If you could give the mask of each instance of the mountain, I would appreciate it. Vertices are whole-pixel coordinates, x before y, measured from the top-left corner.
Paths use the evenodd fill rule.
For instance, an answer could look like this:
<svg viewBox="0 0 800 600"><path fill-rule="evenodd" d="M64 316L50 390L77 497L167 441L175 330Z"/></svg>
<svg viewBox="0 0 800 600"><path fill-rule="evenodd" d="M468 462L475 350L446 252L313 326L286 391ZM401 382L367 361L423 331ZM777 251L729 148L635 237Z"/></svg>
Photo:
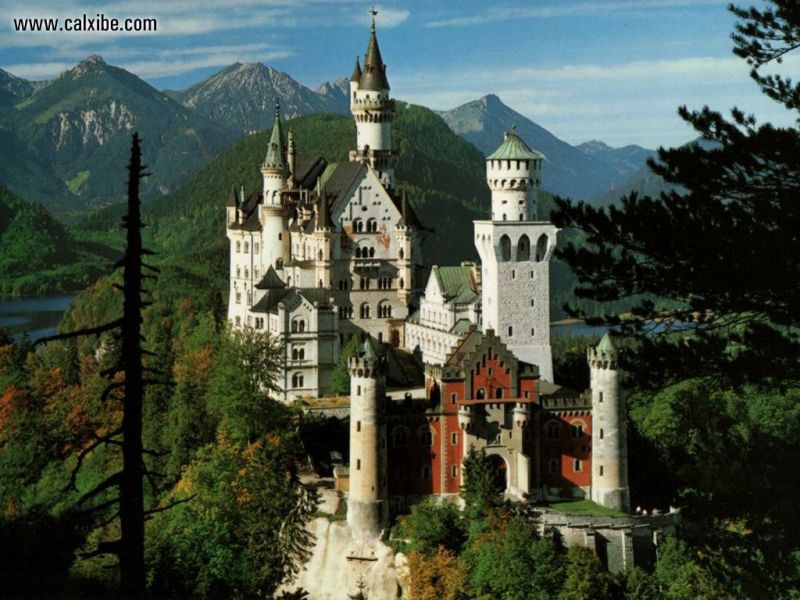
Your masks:
<svg viewBox="0 0 800 600"><path fill-rule="evenodd" d="M317 88L316 93L331 100L334 111L343 114L349 114L349 106L350 82L348 78L341 78L330 82L324 82Z"/></svg>
<svg viewBox="0 0 800 600"><path fill-rule="evenodd" d="M185 90L168 92L168 95L186 107L239 134L247 134L263 130L272 125L276 98L280 100L282 116L289 118L320 112L337 112L334 100L311 90L296 81L287 74L260 63L245 64L236 63Z"/></svg>
<svg viewBox="0 0 800 600"><path fill-rule="evenodd" d="M124 174L121 174L133 130L141 134L152 176L143 182L142 194L145 199L176 189L198 168L232 142L236 137L233 133L184 107L129 72L105 63L101 57L92 55L45 86L35 90L15 105L5 136L16 144L20 155L29 155L50 182L47 191L32 177L20 172L14 155L0 151L0 182L34 200L38 200L62 216L84 212L87 206L106 204L122 199L125 189ZM33 172L35 167L31 164L26 171Z"/></svg>
<svg viewBox="0 0 800 600"><path fill-rule="evenodd" d="M80 290L86 287L108 270L118 253L108 246L80 239L53 218L43 206L23 200L0 185L0 295L28 295Z"/></svg>
<svg viewBox="0 0 800 600"><path fill-rule="evenodd" d="M640 170L645 165L648 158L653 158L657 155L656 151L643 148L637 145L629 145L618 148L614 148L597 139L575 146L576 149L590 157L600 160L608 164L624 177L630 177Z"/></svg>
<svg viewBox="0 0 800 600"><path fill-rule="evenodd" d="M454 109L439 113L455 133L474 144L480 151L487 155L495 150L503 138L503 132L515 127L520 136L533 148L543 153L546 158L543 168L543 188L554 193L578 199L591 199L618 186L628 178L606 162L590 156L561 140L539 125L507 106L495 95L490 94L478 100L470 102Z"/></svg>
<svg viewBox="0 0 800 600"><path fill-rule="evenodd" d="M9 107L23 100L34 92L36 85L32 82L16 76L0 68L0 107Z"/></svg>

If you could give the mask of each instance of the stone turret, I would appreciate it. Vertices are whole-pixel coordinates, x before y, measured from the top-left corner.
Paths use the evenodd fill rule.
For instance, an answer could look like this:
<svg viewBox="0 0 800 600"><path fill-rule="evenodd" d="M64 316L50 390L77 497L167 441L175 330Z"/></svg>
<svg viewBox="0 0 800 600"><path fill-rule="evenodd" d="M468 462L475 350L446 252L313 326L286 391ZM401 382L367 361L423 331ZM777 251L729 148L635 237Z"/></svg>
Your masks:
<svg viewBox="0 0 800 600"><path fill-rule="evenodd" d="M541 170L544 157L540 152L533 150L513 131L505 133L503 142L496 151L486 158L486 171L487 181L492 193L492 221L527 221L536 219L537 192L541 183Z"/></svg>
<svg viewBox="0 0 800 600"><path fill-rule="evenodd" d="M261 167L261 171L263 178L263 188L264 204L274 206L280 206L280 193L287 185L288 166L282 131L280 111L280 104L276 100L274 124L265 159Z"/></svg>
<svg viewBox="0 0 800 600"><path fill-rule="evenodd" d="M630 505L627 463L627 449L625 407L624 401L620 392L618 362L618 354L610 334L606 333L597 347L588 349L587 358L590 368L590 380L592 400L592 470L591 499L602 506L621 511L630 511Z"/></svg>
<svg viewBox="0 0 800 600"><path fill-rule="evenodd" d="M356 123L356 150L351 151L349 157L351 161L369 164L376 171L383 184L387 187L392 187L394 180L393 157L391 149L391 125L395 112L395 103L389 96L390 89L376 34L374 12L369 42L362 70L357 59L350 82L350 109Z"/></svg>
<svg viewBox="0 0 800 600"><path fill-rule="evenodd" d="M388 516L386 467L385 396L385 359L376 354L368 338L350 360L349 366L351 381L350 404L350 447L349 488L347 522L355 539L360 540L378 539L387 524Z"/></svg>

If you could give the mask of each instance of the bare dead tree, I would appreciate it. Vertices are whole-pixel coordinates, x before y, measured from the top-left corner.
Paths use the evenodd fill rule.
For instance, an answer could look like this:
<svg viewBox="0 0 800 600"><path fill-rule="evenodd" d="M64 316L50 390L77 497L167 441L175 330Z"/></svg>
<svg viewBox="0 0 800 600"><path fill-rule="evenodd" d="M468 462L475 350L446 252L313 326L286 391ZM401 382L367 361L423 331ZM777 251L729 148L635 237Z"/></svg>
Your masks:
<svg viewBox="0 0 800 600"><path fill-rule="evenodd" d="M123 268L123 284L114 286L123 293L123 314L121 318L97 327L83 329L40 339L37 344L118 330L121 343L120 359L117 364L102 373L109 378L122 372L124 380L109 383L102 395L107 400L114 391L122 390L123 414L121 426L108 433L98 436L78 454L77 460L67 488L76 489L76 478L86 457L100 445L120 447L123 467L79 498L78 503L85 506L83 514L98 514L117 506L117 511L101 523L106 525L119 517L121 535L117 540L100 542L95 550L82 555L87 558L104 554L114 554L118 557L122 592L126 598L142 598L145 593L144 524L149 515L168 509L175 504L144 510L144 479L157 490L155 479L159 474L149 471L144 460L144 455L158 455L154 451L144 448L142 439L144 390L146 385L156 383L171 383L146 377L142 360L147 351L142 348L143 337L141 331L143 309L150 304L141 298L146 291L142 283L145 278L152 277L142 273L144 268L156 273L159 269L143 263L143 256L153 253L143 248L141 231L144 226L141 220L139 193L140 180L147 175L142 160L139 136L137 132L133 136L128 170L128 209L121 226L126 230L126 250L122 259L114 265ZM119 493L110 499L104 499L112 488ZM98 504L91 500L101 500Z"/></svg>

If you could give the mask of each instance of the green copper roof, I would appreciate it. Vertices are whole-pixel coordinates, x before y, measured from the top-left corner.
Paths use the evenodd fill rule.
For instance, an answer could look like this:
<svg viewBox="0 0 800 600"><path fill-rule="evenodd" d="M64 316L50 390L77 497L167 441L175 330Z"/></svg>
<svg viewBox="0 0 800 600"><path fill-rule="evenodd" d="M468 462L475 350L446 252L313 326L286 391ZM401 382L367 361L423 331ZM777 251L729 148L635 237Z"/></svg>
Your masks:
<svg viewBox="0 0 800 600"><path fill-rule="evenodd" d="M377 355L375 351L369 338L367 338L362 345L360 350L359 355L369 360L373 360L377 359Z"/></svg>
<svg viewBox="0 0 800 600"><path fill-rule="evenodd" d="M466 304L476 300L479 296L476 283L473 276L473 267L469 266L448 266L444 267L434 267L433 272L435 273L444 297L449 301L456 304Z"/></svg>
<svg viewBox="0 0 800 600"><path fill-rule="evenodd" d="M487 157L487 160L500 159L520 160L535 159L545 159L544 155L537 151L533 150L513 131L504 133L504 142L498 147L496 151Z"/></svg>
<svg viewBox="0 0 800 600"><path fill-rule="evenodd" d="M282 168L286 168L285 155L285 150L284 146L280 115L280 105L276 101L275 110L275 119L266 157L264 163L267 166Z"/></svg>
<svg viewBox="0 0 800 600"><path fill-rule="evenodd" d="M616 351L610 332L607 330L600 342L596 348L597 352L610 354Z"/></svg>

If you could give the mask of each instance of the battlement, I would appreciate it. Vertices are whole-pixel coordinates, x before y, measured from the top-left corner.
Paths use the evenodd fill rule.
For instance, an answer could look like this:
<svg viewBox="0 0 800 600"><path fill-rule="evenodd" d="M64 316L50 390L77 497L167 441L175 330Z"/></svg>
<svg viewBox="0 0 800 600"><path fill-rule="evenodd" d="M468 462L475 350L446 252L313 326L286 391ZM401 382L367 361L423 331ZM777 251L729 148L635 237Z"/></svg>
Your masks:
<svg viewBox="0 0 800 600"><path fill-rule="evenodd" d="M587 361L591 368L598 369L607 369L616 370L618 367L617 361L618 357L616 350L606 351L599 351L594 348L589 348L587 351Z"/></svg>

